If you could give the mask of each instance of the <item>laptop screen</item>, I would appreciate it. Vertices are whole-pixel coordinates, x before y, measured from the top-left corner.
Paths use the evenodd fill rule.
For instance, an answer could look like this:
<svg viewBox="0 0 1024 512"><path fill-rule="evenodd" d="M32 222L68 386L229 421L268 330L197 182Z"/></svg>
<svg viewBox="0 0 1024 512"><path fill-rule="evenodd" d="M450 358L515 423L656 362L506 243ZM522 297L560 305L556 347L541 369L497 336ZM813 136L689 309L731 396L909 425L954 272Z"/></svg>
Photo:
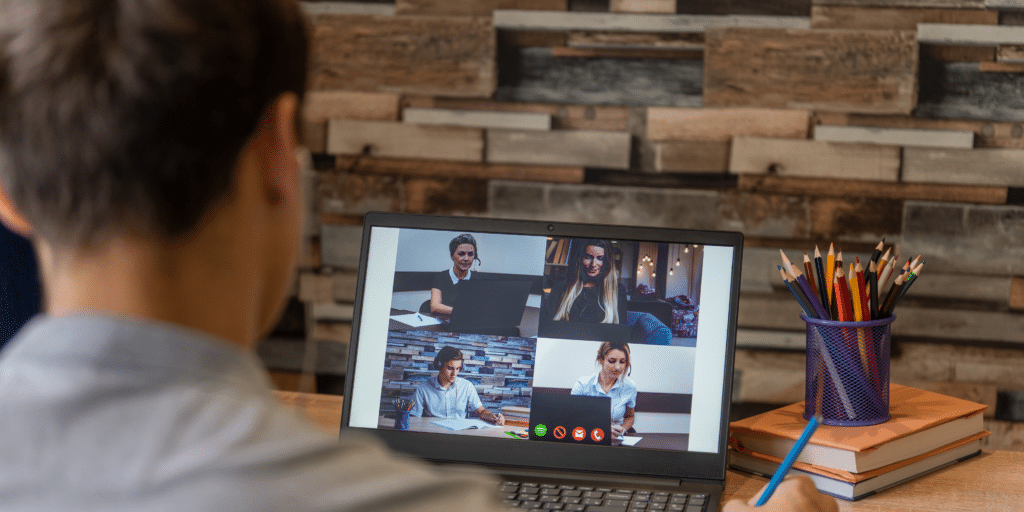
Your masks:
<svg viewBox="0 0 1024 512"><path fill-rule="evenodd" d="M621 452L625 460L644 454L713 454L709 460L724 460L725 410L731 377L731 348L735 331L740 236L733 233L644 229L472 219L370 214L367 220L343 426L372 430L396 445L432 459L429 449L418 450L432 439L449 444L538 453L603 450L597 458Z"/></svg>

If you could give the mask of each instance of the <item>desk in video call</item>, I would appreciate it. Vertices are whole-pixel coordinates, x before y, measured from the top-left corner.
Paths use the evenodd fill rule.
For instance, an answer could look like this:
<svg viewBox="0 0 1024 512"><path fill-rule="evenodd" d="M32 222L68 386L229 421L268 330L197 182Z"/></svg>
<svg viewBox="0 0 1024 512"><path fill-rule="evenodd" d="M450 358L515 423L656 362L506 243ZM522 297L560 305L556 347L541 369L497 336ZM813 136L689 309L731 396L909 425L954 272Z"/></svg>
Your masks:
<svg viewBox="0 0 1024 512"><path fill-rule="evenodd" d="M520 331L520 337L525 338L531 338L537 336L537 329L539 313L539 307L527 306L524 311L522 319L519 327ZM431 332L447 332L444 325L436 325L417 327L413 327L390 318L388 329L394 331L402 331L415 330ZM397 309L391 309L390 316L414 313L413 311Z"/></svg>

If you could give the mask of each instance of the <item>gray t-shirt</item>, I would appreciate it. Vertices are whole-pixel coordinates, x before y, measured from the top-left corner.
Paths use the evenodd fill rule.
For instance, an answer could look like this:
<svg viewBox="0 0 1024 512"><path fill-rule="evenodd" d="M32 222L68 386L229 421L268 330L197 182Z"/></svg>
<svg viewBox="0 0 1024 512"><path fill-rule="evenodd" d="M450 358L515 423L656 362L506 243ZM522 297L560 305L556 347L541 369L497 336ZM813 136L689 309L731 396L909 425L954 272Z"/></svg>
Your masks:
<svg viewBox="0 0 1024 512"><path fill-rule="evenodd" d="M444 472L418 461L396 457L372 437L346 433L339 440L282 406L273 394L266 370L253 354L203 332L171 324L98 315L40 316L32 320L0 354L0 511L257 511L494 510L500 508L493 481L462 473Z"/></svg>

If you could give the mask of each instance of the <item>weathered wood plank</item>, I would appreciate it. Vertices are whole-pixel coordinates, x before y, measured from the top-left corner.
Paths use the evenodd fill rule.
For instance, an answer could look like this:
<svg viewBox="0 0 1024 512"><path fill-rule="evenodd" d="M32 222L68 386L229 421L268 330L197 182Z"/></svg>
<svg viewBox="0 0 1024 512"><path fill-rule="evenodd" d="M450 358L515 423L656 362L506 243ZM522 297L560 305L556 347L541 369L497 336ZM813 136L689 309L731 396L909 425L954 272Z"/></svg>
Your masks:
<svg viewBox="0 0 1024 512"><path fill-rule="evenodd" d="M875 7L869 7L845 5L813 5L811 12L811 27L826 29L873 29L896 30L917 30L917 23L950 23L984 25L999 25L999 11L954 9Z"/></svg>
<svg viewBox="0 0 1024 512"><path fill-rule="evenodd" d="M922 59L929 59L941 62L962 62L973 63L995 61L996 48L989 46L970 46L938 45L922 44L920 48Z"/></svg>
<svg viewBox="0 0 1024 512"><path fill-rule="evenodd" d="M458 98L407 96L403 100L403 107L433 108L509 112L522 112L543 114L551 116L553 130L590 130L629 131L629 111L626 107L540 103L527 103Z"/></svg>
<svg viewBox="0 0 1024 512"><path fill-rule="evenodd" d="M370 2L358 2L336 1L314 2L304 1L300 3L305 14L311 18L313 22L317 22L317 17L323 15L367 15L392 16L396 13L394 4Z"/></svg>
<svg viewBox="0 0 1024 512"><path fill-rule="evenodd" d="M379 93L337 90L316 90L308 92L304 100L303 111L303 118L310 121L326 121L333 118L342 118L360 120L398 120L400 95L389 93Z"/></svg>
<svg viewBox="0 0 1024 512"><path fill-rule="evenodd" d="M623 132L573 131L532 132L501 130L488 130L486 134L486 162L491 163L548 165L563 165L593 167L612 169L628 169L630 164L631 142L631 134Z"/></svg>
<svg viewBox="0 0 1024 512"><path fill-rule="evenodd" d="M449 109L411 108L405 108L402 112L402 120L406 123L429 125L462 126L469 127L528 130L538 130L547 131L551 129L551 116L536 113L502 112Z"/></svg>
<svg viewBox="0 0 1024 512"><path fill-rule="evenodd" d="M736 344L737 348L758 348L782 350L798 350L802 351L806 349L806 331L782 331L755 329L738 329Z"/></svg>
<svg viewBox="0 0 1024 512"><path fill-rule="evenodd" d="M483 155L483 130L479 129L459 127L424 126L382 121L359 121L340 119L333 119L328 122L328 135L327 152L331 154L351 155L364 154L371 156L481 162Z"/></svg>
<svg viewBox="0 0 1024 512"><path fill-rule="evenodd" d="M1024 216L1024 207L1015 205L977 205L909 201L905 202L901 245L908 251L923 255L927 262L925 273L939 272L1002 276L1024 276ZM915 292L912 288L908 293L908 298ZM1018 331L1018 339L1024 340Z"/></svg>
<svg viewBox="0 0 1024 512"><path fill-rule="evenodd" d="M793 16L810 16L811 0L775 0L768 2L761 0L677 0L676 13L735 15L753 14L760 15Z"/></svg>
<svg viewBox="0 0 1024 512"><path fill-rule="evenodd" d="M325 224L321 225L320 243L320 258L323 265L329 267L348 268L353 269L358 268L363 227L359 226Z"/></svg>
<svg viewBox="0 0 1024 512"><path fill-rule="evenodd" d="M962 9L984 9L986 6L986 0L812 0L814 5L837 5L875 7L895 7L918 8L939 8Z"/></svg>
<svg viewBox="0 0 1024 512"><path fill-rule="evenodd" d="M610 11L621 13L645 13L668 14L675 13L676 5L676 0L610 0Z"/></svg>
<svg viewBox="0 0 1024 512"><path fill-rule="evenodd" d="M564 32L540 31L519 31L499 30L497 33L499 44L499 48L504 47L548 47L565 46L567 43L568 34Z"/></svg>
<svg viewBox="0 0 1024 512"><path fill-rule="evenodd" d="M985 73L989 73L993 72L998 73L1024 73L1024 62L978 62L979 70Z"/></svg>
<svg viewBox="0 0 1024 512"><path fill-rule="evenodd" d="M546 48L522 48L512 57L515 61L506 72L504 67L499 86L493 98L503 101L636 106L700 106L704 64L699 60L642 59L632 60L601 58L555 57Z"/></svg>
<svg viewBox="0 0 1024 512"><path fill-rule="evenodd" d="M941 183L967 185L982 185L1024 187L1024 168L1021 164L1024 158L1024 150L1016 149L980 149L970 150L948 149L905 148L903 158L903 181L911 183Z"/></svg>
<svg viewBox="0 0 1024 512"><path fill-rule="evenodd" d="M973 25L942 23L918 23L917 36L919 44L934 44L980 46L996 46L1002 44L1024 44L1024 27L1007 26Z"/></svg>
<svg viewBox="0 0 1024 512"><path fill-rule="evenodd" d="M446 15L469 16L490 16L495 9L555 10L560 11L566 11L568 7L568 0L395 0L394 8L397 15Z"/></svg>
<svg viewBox="0 0 1024 512"><path fill-rule="evenodd" d="M703 51L704 45L704 38L703 33L647 33L574 31L569 33L566 44L571 47L590 48L631 49L663 49Z"/></svg>
<svg viewBox="0 0 1024 512"><path fill-rule="evenodd" d="M402 199L404 195L403 184L393 176L383 175L364 175L348 172L321 171L315 193L311 196L315 205L315 211L321 214L345 216L360 218L370 211L402 211Z"/></svg>
<svg viewBox="0 0 1024 512"><path fill-rule="evenodd" d="M322 15L313 26L310 83L311 89L336 89L427 94L442 94L450 96L490 97L496 85L495 34L489 18L417 16L358 16Z"/></svg>
<svg viewBox="0 0 1024 512"><path fill-rule="evenodd" d="M1024 277L1013 277L1011 283L1011 290L1009 306L1011 309L1020 311L1024 309Z"/></svg>
<svg viewBox="0 0 1024 512"><path fill-rule="evenodd" d="M462 162L353 157L340 157L339 167L344 168L349 172L372 175L390 175L406 177L419 177L424 178L442 176L454 178L490 179L561 183L583 183L585 171L582 167L531 166L492 164L479 164Z"/></svg>
<svg viewBox="0 0 1024 512"><path fill-rule="evenodd" d="M897 319L892 325L892 336L970 342L991 342L1021 345L1024 341L1019 334L1024 331L1024 314L913 307L900 305L896 311ZM799 308L791 296L777 295L753 295L745 294L741 296L739 310L739 325L746 329L775 329L795 331L805 328L805 324L799 317Z"/></svg>
<svg viewBox="0 0 1024 512"><path fill-rule="evenodd" d="M311 315L313 319L318 321L322 320L351 322L353 318L354 307L353 304L340 304L332 302L315 302L311 304Z"/></svg>
<svg viewBox="0 0 1024 512"><path fill-rule="evenodd" d="M487 209L488 180L446 177L442 178L409 178L406 182L405 212L436 215L479 216L485 214Z"/></svg>
<svg viewBox="0 0 1024 512"><path fill-rule="evenodd" d="M744 106L883 113L909 113L916 105L918 54L913 32L903 31L791 30L760 29L710 29L706 34L704 105L709 107Z"/></svg>
<svg viewBox="0 0 1024 512"><path fill-rule="evenodd" d="M300 301L308 303L319 302L327 302L333 300L333 292L334 280L332 275L326 274L320 274L312 272L301 272L299 275L297 296Z"/></svg>
<svg viewBox="0 0 1024 512"><path fill-rule="evenodd" d="M1015 63L1019 63L1024 62L1024 45L999 45L997 48L996 60L1000 62Z"/></svg>
<svg viewBox="0 0 1024 512"><path fill-rule="evenodd" d="M977 119L989 121L1024 121L1024 74L981 72L978 63L928 63L922 62L920 85L920 99L915 114L922 117L932 117L950 119Z"/></svg>
<svg viewBox="0 0 1024 512"><path fill-rule="evenodd" d="M622 59L675 59L698 60L703 58L703 50L648 49L592 48L568 47L552 47L552 56L557 57L609 58Z"/></svg>
<svg viewBox="0 0 1024 512"><path fill-rule="evenodd" d="M663 172L720 173L727 172L730 149L729 141L671 141L654 143L655 155L654 167L656 171Z"/></svg>
<svg viewBox="0 0 1024 512"><path fill-rule="evenodd" d="M493 14L493 23L496 28L508 30L602 31L645 32L667 32L671 33L690 32L702 32L711 27L766 27L799 29L810 27L810 19L806 17L792 16L770 16L748 15L723 16L715 15L657 15L641 14L569 12L565 13L538 11L495 10Z"/></svg>
<svg viewBox="0 0 1024 512"><path fill-rule="evenodd" d="M796 138L807 138L810 118L810 112L806 110L765 109L761 108L705 108L701 109L652 107L647 110L647 138L654 141L673 140L714 141L727 141L737 136Z"/></svg>
<svg viewBox="0 0 1024 512"><path fill-rule="evenodd" d="M817 124L840 125L935 130L974 131L975 148L1024 148L1024 125L1016 123L989 121L979 121L956 119L934 119L906 116L882 116L821 112L815 112L813 123Z"/></svg>
<svg viewBox="0 0 1024 512"><path fill-rule="evenodd" d="M894 182L898 180L900 165L900 148L852 144L844 144L804 140L737 137L732 142L730 161L730 172L736 174L772 174L784 177L804 177L858 179Z"/></svg>
<svg viewBox="0 0 1024 512"><path fill-rule="evenodd" d="M957 131L887 128L877 128L829 125L816 125L814 129L813 140L836 142L874 144L894 146L972 149L974 144L974 131Z"/></svg>
<svg viewBox="0 0 1024 512"><path fill-rule="evenodd" d="M827 197L868 197L894 199L935 201L1001 205L1006 203L1007 195L1007 187L994 187L885 182L862 180L847 180L804 178L790 178L767 175L739 175L736 189L762 194L772 193L776 194L807 195Z"/></svg>
<svg viewBox="0 0 1024 512"><path fill-rule="evenodd" d="M912 289L915 296L940 299L947 299L977 301L1005 305L1009 304L1012 295L1011 288L1012 278L1007 276L974 276L963 274L937 273L929 272L926 280L924 275L916 281ZM910 255L903 255L903 259Z"/></svg>
<svg viewBox="0 0 1024 512"><path fill-rule="evenodd" d="M300 126L302 143L311 153L316 154L325 153L326 149L327 125L327 121L319 121L315 122L303 121Z"/></svg>

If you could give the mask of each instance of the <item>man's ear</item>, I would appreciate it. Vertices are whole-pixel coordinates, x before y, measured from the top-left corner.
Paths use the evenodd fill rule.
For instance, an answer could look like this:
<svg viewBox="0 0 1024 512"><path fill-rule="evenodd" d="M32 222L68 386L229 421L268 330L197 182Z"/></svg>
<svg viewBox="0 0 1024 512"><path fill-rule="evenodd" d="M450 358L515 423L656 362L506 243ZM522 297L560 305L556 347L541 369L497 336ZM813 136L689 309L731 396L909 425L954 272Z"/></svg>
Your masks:
<svg viewBox="0 0 1024 512"><path fill-rule="evenodd" d="M298 113L298 97L291 91L279 96L270 108L264 121L265 125L263 135L266 152L265 184L268 198L275 202L298 200L299 185L298 138L296 130L296 117Z"/></svg>
<svg viewBox="0 0 1024 512"><path fill-rule="evenodd" d="M0 219L7 228L16 233L24 237L28 237L32 235L33 230L31 225L14 204L4 187L0 185Z"/></svg>

